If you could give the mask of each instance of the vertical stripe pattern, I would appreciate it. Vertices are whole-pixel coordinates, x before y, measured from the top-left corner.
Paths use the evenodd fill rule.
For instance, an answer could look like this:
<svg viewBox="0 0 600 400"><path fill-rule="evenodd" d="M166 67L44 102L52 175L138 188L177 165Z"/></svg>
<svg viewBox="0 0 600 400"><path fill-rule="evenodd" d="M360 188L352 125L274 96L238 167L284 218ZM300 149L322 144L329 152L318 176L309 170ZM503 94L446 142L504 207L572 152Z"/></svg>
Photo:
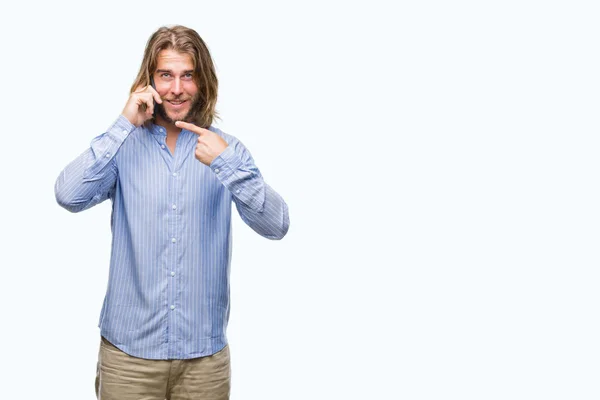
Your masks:
<svg viewBox="0 0 600 400"><path fill-rule="evenodd" d="M186 359L215 354L227 344L226 329L229 316L229 277L231 254L231 203L235 203L239 215L246 224L263 237L277 241L286 235L289 225L288 207L282 197L265 183L249 152L238 139L212 126L208 129L220 135L229 145L208 167L194 157L198 135L183 129L177 140L174 154L167 148L165 128L155 125L136 127L121 115L105 133L93 139L89 148L64 168L54 185L57 203L71 212L80 212L108 199L112 201L112 246L108 285L98 324L102 335L121 350L133 356L151 359Z"/></svg>

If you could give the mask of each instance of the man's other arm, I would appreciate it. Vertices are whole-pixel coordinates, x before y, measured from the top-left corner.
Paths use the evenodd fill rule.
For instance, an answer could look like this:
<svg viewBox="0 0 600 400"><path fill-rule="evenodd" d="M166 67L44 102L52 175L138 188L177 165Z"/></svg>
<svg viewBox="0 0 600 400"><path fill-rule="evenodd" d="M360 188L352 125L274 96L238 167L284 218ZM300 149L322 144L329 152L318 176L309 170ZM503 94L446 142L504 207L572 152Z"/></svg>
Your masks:
<svg viewBox="0 0 600 400"><path fill-rule="evenodd" d="M239 214L243 221L257 233L268 239L279 240L285 236L289 228L289 219L288 206L280 195L265 182L250 153L240 141L236 140L227 147L219 156L214 159L210 165L211 170L215 173L218 178L231 192Z"/></svg>
<svg viewBox="0 0 600 400"><path fill-rule="evenodd" d="M120 147L130 132L136 129L134 125L121 115L111 127L106 132L92 140L90 147L65 167L58 177L55 184L55 196L59 205L72 212L80 212L102 202L111 196L115 188L118 173L114 159Z"/></svg>

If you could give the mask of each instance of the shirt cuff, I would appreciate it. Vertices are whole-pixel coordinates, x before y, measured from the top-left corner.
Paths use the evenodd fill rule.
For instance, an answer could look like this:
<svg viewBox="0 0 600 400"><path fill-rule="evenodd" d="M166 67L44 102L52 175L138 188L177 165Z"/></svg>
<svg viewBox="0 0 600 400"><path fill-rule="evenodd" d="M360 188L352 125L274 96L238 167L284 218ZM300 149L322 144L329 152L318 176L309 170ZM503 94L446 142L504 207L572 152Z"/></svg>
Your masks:
<svg viewBox="0 0 600 400"><path fill-rule="evenodd" d="M242 160L240 158L235 152L232 145L228 145L224 151L211 162L210 167L211 169L224 184L227 181L238 167L242 164Z"/></svg>
<svg viewBox="0 0 600 400"><path fill-rule="evenodd" d="M122 115L120 115L114 123L110 127L107 132L112 136L117 139L121 142L125 140L128 135L136 128L127 118Z"/></svg>
<svg viewBox="0 0 600 400"><path fill-rule="evenodd" d="M93 139L91 144L91 148L95 161L84 172L83 176L84 180L91 180L96 178L105 167L115 156L118 150L128 136L136 127L128 121L122 114L109 128L107 132Z"/></svg>

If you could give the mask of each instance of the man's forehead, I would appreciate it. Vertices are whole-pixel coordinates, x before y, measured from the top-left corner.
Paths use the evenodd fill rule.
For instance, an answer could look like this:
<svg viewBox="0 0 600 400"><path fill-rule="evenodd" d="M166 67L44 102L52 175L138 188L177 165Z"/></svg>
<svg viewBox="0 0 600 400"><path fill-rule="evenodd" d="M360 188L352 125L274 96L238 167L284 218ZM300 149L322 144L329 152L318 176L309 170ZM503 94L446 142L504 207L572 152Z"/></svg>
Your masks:
<svg viewBox="0 0 600 400"><path fill-rule="evenodd" d="M161 69L161 66L172 65L181 65L189 68L193 68L193 63L192 59L190 55L186 53L180 53L170 49L160 51L157 58L157 68Z"/></svg>

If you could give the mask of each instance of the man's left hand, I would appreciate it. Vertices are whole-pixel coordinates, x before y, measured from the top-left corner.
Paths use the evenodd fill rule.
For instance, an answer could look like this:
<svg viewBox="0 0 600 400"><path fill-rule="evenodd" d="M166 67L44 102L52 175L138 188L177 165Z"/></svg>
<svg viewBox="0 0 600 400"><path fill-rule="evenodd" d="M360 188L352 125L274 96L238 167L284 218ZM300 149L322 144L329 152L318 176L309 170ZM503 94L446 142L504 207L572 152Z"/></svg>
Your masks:
<svg viewBox="0 0 600 400"><path fill-rule="evenodd" d="M228 144L221 136L207 129L202 128L190 123L180 121L176 121L175 124L177 127L185 129L198 135L198 142L195 151L195 158L209 167L213 160L224 151Z"/></svg>

